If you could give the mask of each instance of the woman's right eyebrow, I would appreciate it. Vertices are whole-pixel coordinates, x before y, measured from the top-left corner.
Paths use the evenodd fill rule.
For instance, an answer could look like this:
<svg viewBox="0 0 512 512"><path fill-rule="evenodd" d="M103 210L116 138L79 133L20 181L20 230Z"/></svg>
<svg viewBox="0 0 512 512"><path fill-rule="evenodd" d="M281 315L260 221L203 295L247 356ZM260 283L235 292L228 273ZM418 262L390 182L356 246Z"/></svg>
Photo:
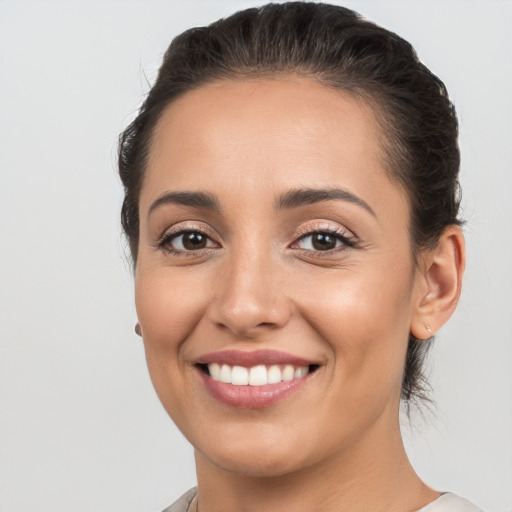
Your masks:
<svg viewBox="0 0 512 512"><path fill-rule="evenodd" d="M174 192L170 191L164 193L151 204L148 213L148 218L152 213L153 211L162 206L168 204L174 204L193 207L218 212L220 211L220 205L218 199L211 193L196 191L186 191Z"/></svg>

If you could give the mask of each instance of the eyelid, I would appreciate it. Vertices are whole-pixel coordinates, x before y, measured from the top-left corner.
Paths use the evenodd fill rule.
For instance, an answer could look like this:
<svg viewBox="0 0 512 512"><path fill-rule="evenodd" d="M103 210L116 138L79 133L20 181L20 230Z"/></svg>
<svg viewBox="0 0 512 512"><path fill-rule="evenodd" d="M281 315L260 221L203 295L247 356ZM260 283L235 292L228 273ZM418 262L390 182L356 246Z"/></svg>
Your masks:
<svg viewBox="0 0 512 512"><path fill-rule="evenodd" d="M354 232L342 225L337 222L327 220L319 219L311 222L302 224L295 234L295 238L298 239L306 235L319 232L330 232L339 234L355 240L357 237Z"/></svg>
<svg viewBox="0 0 512 512"><path fill-rule="evenodd" d="M322 254L329 254L336 251L342 250L348 247L356 247L358 240L355 234L349 230L336 224L334 225L326 221L318 221L312 225L311 224L301 227L297 232L295 236L294 241L289 247L294 248L301 240L318 233L326 233L337 237L342 243L341 247L337 247L323 251L317 251L309 249L296 248L312 253Z"/></svg>
<svg viewBox="0 0 512 512"><path fill-rule="evenodd" d="M158 250L166 249L166 244L170 242L173 238L189 232L196 232L202 234L219 247L221 245L218 241L218 236L212 230L202 223L200 223L185 221L167 228L162 233L152 245ZM171 250L167 248L167 251L179 254L189 254L201 251L202 250L209 250L213 247L208 247L194 251L185 251L177 249Z"/></svg>

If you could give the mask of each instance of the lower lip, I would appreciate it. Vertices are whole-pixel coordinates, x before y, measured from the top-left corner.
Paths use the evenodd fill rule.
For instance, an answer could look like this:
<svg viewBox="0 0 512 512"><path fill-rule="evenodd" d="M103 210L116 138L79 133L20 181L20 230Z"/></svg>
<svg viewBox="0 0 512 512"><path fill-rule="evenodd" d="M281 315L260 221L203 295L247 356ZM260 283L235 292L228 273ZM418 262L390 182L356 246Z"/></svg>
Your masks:
<svg viewBox="0 0 512 512"><path fill-rule="evenodd" d="M259 386L252 386L248 385L238 386L214 380L202 371L198 370L206 388L213 397L219 401L230 406L245 409L257 409L271 406L288 398L299 391L305 384L311 374L303 377L284 382Z"/></svg>

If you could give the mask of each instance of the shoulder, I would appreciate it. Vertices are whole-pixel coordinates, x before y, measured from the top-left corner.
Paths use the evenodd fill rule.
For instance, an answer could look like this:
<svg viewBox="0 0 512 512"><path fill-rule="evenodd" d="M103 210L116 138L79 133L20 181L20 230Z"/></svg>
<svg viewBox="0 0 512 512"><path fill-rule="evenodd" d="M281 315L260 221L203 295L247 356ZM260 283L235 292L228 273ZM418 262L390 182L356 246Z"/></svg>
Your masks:
<svg viewBox="0 0 512 512"><path fill-rule="evenodd" d="M175 502L171 505L163 510L162 512L187 512L189 506L191 502L195 496L197 492L197 488L195 487L188 491Z"/></svg>
<svg viewBox="0 0 512 512"><path fill-rule="evenodd" d="M483 512L482 510L467 500L452 493L444 493L436 500L418 511L419 512Z"/></svg>

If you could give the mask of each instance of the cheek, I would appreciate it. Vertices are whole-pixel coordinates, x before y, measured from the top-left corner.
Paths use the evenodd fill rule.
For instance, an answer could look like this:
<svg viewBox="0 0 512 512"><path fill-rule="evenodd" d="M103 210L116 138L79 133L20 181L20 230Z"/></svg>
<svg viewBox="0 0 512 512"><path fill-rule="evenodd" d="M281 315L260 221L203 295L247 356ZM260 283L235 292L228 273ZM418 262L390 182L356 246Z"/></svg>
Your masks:
<svg viewBox="0 0 512 512"><path fill-rule="evenodd" d="M163 345L168 348L172 345L178 346L182 340L186 337L202 315L208 301L205 286L199 286L201 279L191 279L187 272L171 272L165 268L161 271L141 272L137 274L135 284L135 298L138 317L143 329L144 334L156 345Z"/></svg>
<svg viewBox="0 0 512 512"><path fill-rule="evenodd" d="M321 283L317 278L315 287L306 285L308 289L301 306L302 315L317 334L333 353L333 378L350 394L363 394L379 392L376 384L383 384L379 388L383 393L388 392L394 394L401 385L411 317L411 296L412 280L402 274L398 276L391 272L347 271L337 277L333 276L324 282L322 286L317 286Z"/></svg>
<svg viewBox="0 0 512 512"><path fill-rule="evenodd" d="M142 330L148 368L155 388L161 399L163 394L168 394L172 390L177 390L180 386L179 378L173 379L183 370L187 370L186 362L183 349L185 341L190 335L198 324L208 301L205 288L194 286L194 282L189 279L186 272L174 273L165 268L160 271L151 270L151 272L137 271L135 286L135 297L137 313ZM169 381L177 380L169 386Z"/></svg>

